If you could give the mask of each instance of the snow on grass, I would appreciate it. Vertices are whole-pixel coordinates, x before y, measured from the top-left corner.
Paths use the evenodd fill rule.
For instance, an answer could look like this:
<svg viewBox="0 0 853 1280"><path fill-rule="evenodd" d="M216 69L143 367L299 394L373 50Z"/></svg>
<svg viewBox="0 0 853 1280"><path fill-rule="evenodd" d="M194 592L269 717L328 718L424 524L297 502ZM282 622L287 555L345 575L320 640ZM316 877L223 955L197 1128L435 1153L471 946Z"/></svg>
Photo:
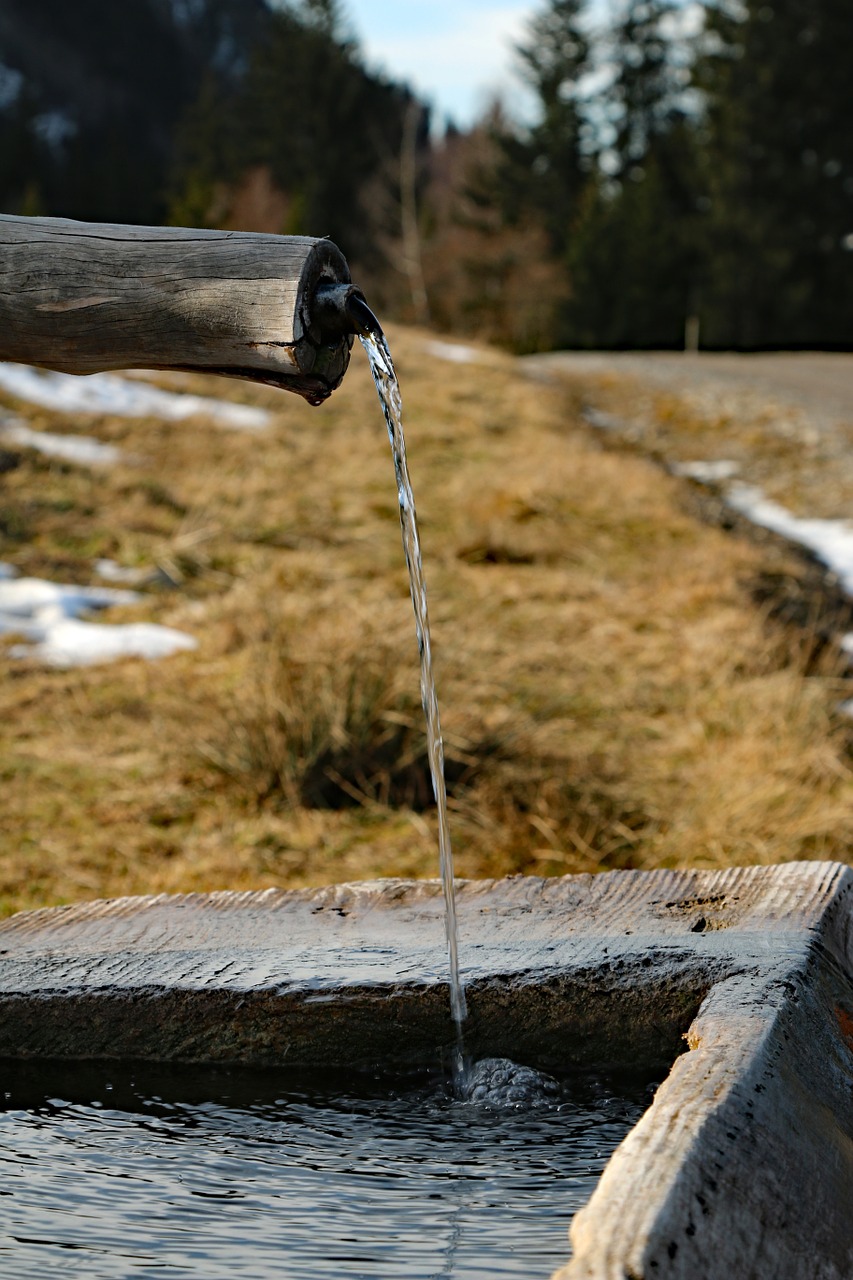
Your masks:
<svg viewBox="0 0 853 1280"><path fill-rule="evenodd" d="M676 475L692 479L703 484L715 484L724 482L733 478L740 471L740 466L736 461L728 459L702 461L691 461L673 464L672 471Z"/></svg>
<svg viewBox="0 0 853 1280"><path fill-rule="evenodd" d="M35 659L51 666L66 667L89 665L131 656L153 659L196 647L195 639L174 629L150 623L110 624L91 622L81 615L115 605L135 603L140 598L137 592L112 588L59 584L40 579L15 577L11 566L0 564L0 634L22 635L27 642L10 646L11 657Z"/></svg>
<svg viewBox="0 0 853 1280"><path fill-rule="evenodd" d="M736 482L728 490L726 496L728 504L755 524L768 529L809 550L836 575L843 590L853 598L853 522L848 520L798 517L776 502L766 497L759 487Z"/></svg>
<svg viewBox="0 0 853 1280"><path fill-rule="evenodd" d="M151 580L153 575L150 569L121 566L110 558L99 558L94 563L94 569L97 575L106 581L132 583L136 584Z"/></svg>
<svg viewBox="0 0 853 1280"><path fill-rule="evenodd" d="M75 617L86 611L105 608L112 605L134 603L140 598L136 592L103 587L86 587L53 583L43 579L15 577L0 583L0 630L8 632L21 629L21 621L34 618L48 609L55 610L67 617Z"/></svg>
<svg viewBox="0 0 853 1280"><path fill-rule="evenodd" d="M155 416L170 420L180 420L196 415L203 415L223 425L244 430L260 430L268 425L271 416L265 409L184 393L176 393L108 373L99 373L83 376L64 374L11 363L0 363L0 388L20 399L51 409L68 413L92 413L131 417Z"/></svg>
<svg viewBox="0 0 853 1280"><path fill-rule="evenodd" d="M8 420L0 425L0 441L34 449L45 455L88 466L106 466L116 464L125 457L123 451L116 447L99 441L93 437L82 435L59 434L35 430L16 420Z"/></svg>
<svg viewBox="0 0 853 1280"><path fill-rule="evenodd" d="M427 345L428 353L437 358L454 363L469 363L481 361L481 353L475 348L461 344L432 340Z"/></svg>
<svg viewBox="0 0 853 1280"><path fill-rule="evenodd" d="M11 646L11 657L36 659L49 666L66 667L92 665L129 657L145 658L151 660L169 656L178 651L196 648L196 641L182 632L154 623L104 624L65 618L52 622L45 627L43 637L33 644Z"/></svg>
<svg viewBox="0 0 853 1280"><path fill-rule="evenodd" d="M724 490L727 504L754 524L767 529L808 550L836 576L842 591L853 599L853 522L847 520L796 516L782 505L767 497L760 487L737 481ZM709 484L727 480L738 467L727 460L717 462L685 463L673 468L678 473ZM840 640L841 648L853 658L853 633L848 633ZM845 714L853 715L853 699L841 706Z"/></svg>

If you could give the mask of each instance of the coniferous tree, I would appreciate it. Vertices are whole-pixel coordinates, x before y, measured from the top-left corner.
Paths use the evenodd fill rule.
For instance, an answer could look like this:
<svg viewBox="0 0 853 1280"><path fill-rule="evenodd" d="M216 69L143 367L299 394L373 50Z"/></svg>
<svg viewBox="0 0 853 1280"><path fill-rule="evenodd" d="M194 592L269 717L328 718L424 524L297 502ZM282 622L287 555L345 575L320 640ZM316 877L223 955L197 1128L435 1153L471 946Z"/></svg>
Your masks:
<svg viewBox="0 0 853 1280"><path fill-rule="evenodd" d="M596 105L599 122L599 169L586 194L582 216L576 225L568 256L573 292L567 327L568 341L586 346L672 347L682 344L686 317L692 309L698 281L700 250L699 210L701 201L695 117L691 117L685 97L688 52L678 35L678 7L673 0L628 0L606 38L604 56L612 74Z"/></svg>
<svg viewBox="0 0 853 1280"><path fill-rule="evenodd" d="M276 225L259 228L290 234L329 235L350 258L371 259L371 212L360 196L389 156L398 157L406 106L411 97L405 89L370 73L362 66L356 45L347 35L336 0L306 0L272 15L264 40L255 47L244 76L230 89L208 80L185 122L172 211L177 218L192 210L197 221L233 224L233 205L246 186L263 174L269 193L277 193L282 216Z"/></svg>
<svg viewBox="0 0 853 1280"><path fill-rule="evenodd" d="M710 194L712 199L705 323L710 342L725 346L853 344L853 134L849 127L851 101L849 51L853 42L853 12L847 0L745 0L736 7L721 0L708 4L708 37L696 78L706 96Z"/></svg>
<svg viewBox="0 0 853 1280"><path fill-rule="evenodd" d="M550 0L542 12L530 21L526 40L517 47L520 72L534 100L536 119L527 129L506 129L500 137L503 160L501 173L504 213L510 221L532 213L540 220L558 257L565 252L590 169L590 157L584 153L585 118L581 90L582 77L589 67L590 44L581 22L583 0Z"/></svg>

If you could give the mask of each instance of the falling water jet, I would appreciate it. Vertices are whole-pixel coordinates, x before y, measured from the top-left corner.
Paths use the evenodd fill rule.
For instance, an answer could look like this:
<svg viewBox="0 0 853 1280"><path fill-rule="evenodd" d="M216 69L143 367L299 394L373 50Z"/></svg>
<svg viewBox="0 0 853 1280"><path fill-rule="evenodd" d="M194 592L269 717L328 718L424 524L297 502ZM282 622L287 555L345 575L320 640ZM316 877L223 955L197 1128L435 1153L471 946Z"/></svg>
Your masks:
<svg viewBox="0 0 853 1280"><path fill-rule="evenodd" d="M449 957L451 1011L456 1031L456 1042L453 1066L454 1085L462 1092L465 1073L464 1062L463 1024L467 1016L465 993L459 970L457 919L451 844L448 821L443 745L437 696L433 671L427 597L413 493L409 477L402 419L402 400L390 350L381 327L359 291L350 289L344 303L367 355L387 426L395 468L403 545L409 576L420 661L421 698L426 722L429 764L438 817L440 872L445 904L445 924Z"/></svg>
<svg viewBox="0 0 853 1280"><path fill-rule="evenodd" d="M453 1091L458 1100L498 1108L533 1105L549 1092L549 1078L503 1057L472 1064L466 1059L463 1026L467 1016L466 997L459 971L456 896L448 819L444 759L437 694L433 672L427 598L413 493L409 477L402 420L402 399L388 343L378 321L357 286L340 285L323 288L319 307L328 315L325 325L335 324L331 313L336 312L340 323L354 328L367 355L389 433L397 482L402 537L415 616L421 671L421 696L426 721L429 763L438 816L440 873L445 903L445 926L449 958L451 1010L456 1033L452 1070Z"/></svg>

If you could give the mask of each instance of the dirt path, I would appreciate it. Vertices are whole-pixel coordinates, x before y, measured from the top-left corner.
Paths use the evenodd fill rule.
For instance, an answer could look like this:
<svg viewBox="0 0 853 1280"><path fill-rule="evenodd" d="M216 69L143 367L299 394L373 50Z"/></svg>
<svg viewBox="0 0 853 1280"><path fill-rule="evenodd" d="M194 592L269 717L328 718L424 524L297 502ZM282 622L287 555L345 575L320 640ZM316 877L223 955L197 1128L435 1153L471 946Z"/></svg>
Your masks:
<svg viewBox="0 0 853 1280"><path fill-rule="evenodd" d="M853 425L853 353L765 353L759 354L709 353L693 356L676 353L586 353L564 352L532 357L529 362L579 373L623 373L675 389L693 390L703 387L723 386L785 401L804 410L816 419Z"/></svg>

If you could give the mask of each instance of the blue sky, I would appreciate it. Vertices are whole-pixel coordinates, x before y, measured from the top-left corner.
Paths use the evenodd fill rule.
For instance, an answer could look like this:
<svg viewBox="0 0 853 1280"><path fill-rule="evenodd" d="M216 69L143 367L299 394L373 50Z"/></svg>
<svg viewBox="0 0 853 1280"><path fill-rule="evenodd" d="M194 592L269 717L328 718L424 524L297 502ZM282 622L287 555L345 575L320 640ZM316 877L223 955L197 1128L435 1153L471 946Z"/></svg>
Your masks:
<svg viewBox="0 0 853 1280"><path fill-rule="evenodd" d="M470 124L499 89L511 103L521 92L512 77L512 45L523 35L528 19L543 6L529 0L344 0L344 7L369 66L405 80L433 105L439 121L448 114L461 126Z"/></svg>

